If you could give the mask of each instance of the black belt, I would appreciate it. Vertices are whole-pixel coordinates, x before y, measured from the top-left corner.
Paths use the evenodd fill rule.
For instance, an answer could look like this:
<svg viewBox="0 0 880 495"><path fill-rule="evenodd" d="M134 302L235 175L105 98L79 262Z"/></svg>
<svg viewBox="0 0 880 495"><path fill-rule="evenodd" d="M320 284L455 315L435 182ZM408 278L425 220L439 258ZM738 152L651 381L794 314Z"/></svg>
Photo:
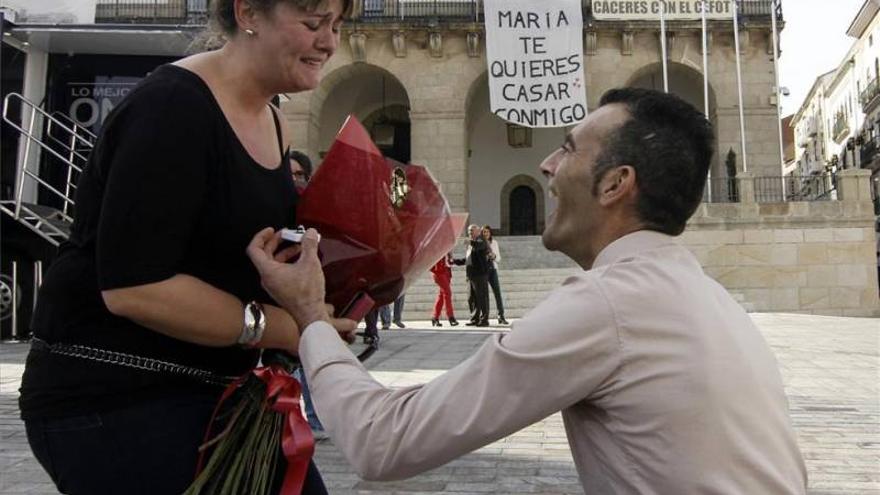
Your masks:
<svg viewBox="0 0 880 495"><path fill-rule="evenodd" d="M236 377L223 376L210 371L166 361L76 344L56 343L51 344L39 338L34 337L31 341L31 349L64 356L74 357L91 361L111 364L136 369L160 373L165 373L192 378L213 385L228 386Z"/></svg>

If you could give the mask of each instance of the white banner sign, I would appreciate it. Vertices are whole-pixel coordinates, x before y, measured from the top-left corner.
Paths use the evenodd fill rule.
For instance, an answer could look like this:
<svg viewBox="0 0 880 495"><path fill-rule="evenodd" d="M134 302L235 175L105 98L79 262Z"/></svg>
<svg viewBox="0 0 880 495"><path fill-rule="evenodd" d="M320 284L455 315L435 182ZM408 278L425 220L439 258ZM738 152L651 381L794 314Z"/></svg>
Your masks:
<svg viewBox="0 0 880 495"><path fill-rule="evenodd" d="M592 13L594 18L598 20L659 20L662 0L592 0ZM712 20L728 20L733 18L734 3L730 0L666 0L665 20L698 20L702 18L703 9L705 4L706 18Z"/></svg>
<svg viewBox="0 0 880 495"><path fill-rule="evenodd" d="M581 0L484 0L491 110L496 116L513 123L529 127L558 127L574 125L587 116L586 91L584 76Z"/></svg>

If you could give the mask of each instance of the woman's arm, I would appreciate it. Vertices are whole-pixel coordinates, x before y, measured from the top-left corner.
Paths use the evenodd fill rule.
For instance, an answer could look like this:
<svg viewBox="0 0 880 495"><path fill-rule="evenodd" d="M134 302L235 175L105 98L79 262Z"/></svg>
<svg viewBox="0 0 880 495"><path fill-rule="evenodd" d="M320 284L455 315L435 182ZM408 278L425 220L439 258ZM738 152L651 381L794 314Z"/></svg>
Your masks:
<svg viewBox="0 0 880 495"><path fill-rule="evenodd" d="M102 291L104 301L109 310L115 315L127 318L141 325L173 338L205 346L219 347L236 345L244 324L244 303L228 293L214 287L197 278L187 275L179 274L159 282L136 286ZM275 306L263 305L267 326L258 347L279 348L295 353L299 342L299 332L296 324L287 312Z"/></svg>
<svg viewBox="0 0 880 495"><path fill-rule="evenodd" d="M501 261L502 257L501 255L499 246L497 241L493 239L490 246L493 254L494 254L494 260L496 264Z"/></svg>

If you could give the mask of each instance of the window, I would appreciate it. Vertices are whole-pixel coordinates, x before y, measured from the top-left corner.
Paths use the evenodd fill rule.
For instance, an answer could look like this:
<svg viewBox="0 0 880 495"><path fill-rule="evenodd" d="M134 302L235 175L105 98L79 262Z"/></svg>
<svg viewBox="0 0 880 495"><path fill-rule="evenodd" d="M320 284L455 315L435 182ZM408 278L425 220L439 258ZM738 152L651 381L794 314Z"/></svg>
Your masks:
<svg viewBox="0 0 880 495"><path fill-rule="evenodd" d="M527 127L521 126L515 124L507 123L507 134L509 146L513 148L532 148L532 129Z"/></svg>
<svg viewBox="0 0 880 495"><path fill-rule="evenodd" d="M364 0L364 13L367 18L371 16L376 17L381 16L384 12L384 2L381 0Z"/></svg>

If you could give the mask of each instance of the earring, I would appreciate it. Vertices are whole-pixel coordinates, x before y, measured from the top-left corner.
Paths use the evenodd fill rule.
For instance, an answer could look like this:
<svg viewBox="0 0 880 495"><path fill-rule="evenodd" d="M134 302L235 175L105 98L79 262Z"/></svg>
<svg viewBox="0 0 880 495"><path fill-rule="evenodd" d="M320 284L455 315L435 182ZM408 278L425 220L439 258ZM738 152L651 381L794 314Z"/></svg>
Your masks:
<svg viewBox="0 0 880 495"><path fill-rule="evenodd" d="M245 33L250 36L255 36L256 34L257 33L253 30L248 28L244 30Z"/></svg>

